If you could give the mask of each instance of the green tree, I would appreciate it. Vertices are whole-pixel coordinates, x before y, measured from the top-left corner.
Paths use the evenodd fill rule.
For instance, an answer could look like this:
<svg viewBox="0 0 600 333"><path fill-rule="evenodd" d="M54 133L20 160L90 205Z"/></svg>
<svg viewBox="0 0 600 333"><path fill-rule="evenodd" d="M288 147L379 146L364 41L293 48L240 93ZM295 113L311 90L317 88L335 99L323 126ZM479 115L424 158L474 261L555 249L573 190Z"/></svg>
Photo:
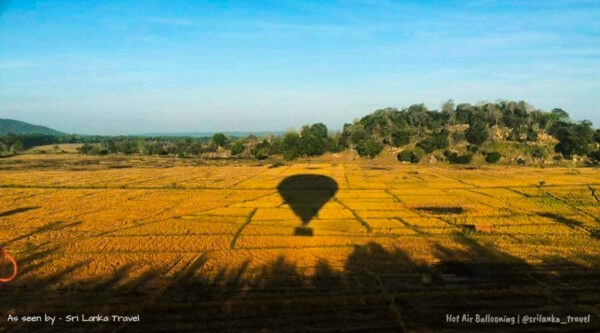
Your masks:
<svg viewBox="0 0 600 333"><path fill-rule="evenodd" d="M441 111L445 116L450 124L452 125L456 124L456 117L455 104L453 99L449 99L449 100L443 103L441 107Z"/></svg>
<svg viewBox="0 0 600 333"><path fill-rule="evenodd" d="M593 138L596 143L600 144L600 129L599 129L595 131L593 135Z"/></svg>
<svg viewBox="0 0 600 333"><path fill-rule="evenodd" d="M287 160L292 160L300 156L300 137L297 133L293 132L289 132L284 135L282 142L283 157Z"/></svg>
<svg viewBox="0 0 600 333"><path fill-rule="evenodd" d="M411 141L412 137L412 131L407 129L403 129L405 130L395 130L392 134L392 144L396 147L400 147L408 145Z"/></svg>
<svg viewBox="0 0 600 333"><path fill-rule="evenodd" d="M222 133L215 133L212 138L212 142L217 146L222 147L226 147L227 143L227 137Z"/></svg>
<svg viewBox="0 0 600 333"><path fill-rule="evenodd" d="M240 154L245 150L245 146L240 141L236 141L231 147L231 154L235 156Z"/></svg>
<svg viewBox="0 0 600 333"><path fill-rule="evenodd" d="M378 155L380 154L383 149L384 145L372 139L367 139L360 142L359 143L356 147L356 149L358 153L361 157L368 157L373 158Z"/></svg>
<svg viewBox="0 0 600 333"><path fill-rule="evenodd" d="M321 123L314 123L310 128L310 132L314 135L319 138L326 139L328 136L328 131L327 126Z"/></svg>
<svg viewBox="0 0 600 333"><path fill-rule="evenodd" d="M23 141L17 140L18 141L14 142L11 148L12 151L14 152L18 152L23 150L24 148L24 146L22 142Z"/></svg>
<svg viewBox="0 0 600 333"><path fill-rule="evenodd" d="M323 138L318 137L311 133L307 135L301 135L299 143L299 150L301 155L310 156L317 156L322 155L325 151L325 147Z"/></svg>
<svg viewBox="0 0 600 333"><path fill-rule="evenodd" d="M350 142L355 145L358 145L360 142L369 138L369 134L362 125L358 125L356 126L352 126L350 132Z"/></svg>
<svg viewBox="0 0 600 333"><path fill-rule="evenodd" d="M498 163L502 157L501 153L500 153L496 151L493 151L486 154L486 158L485 158L487 163L494 164Z"/></svg>
<svg viewBox="0 0 600 333"><path fill-rule="evenodd" d="M527 128L526 139L529 142L537 142L538 140L538 134L536 130L532 127Z"/></svg>
<svg viewBox="0 0 600 333"><path fill-rule="evenodd" d="M557 123L552 130L553 135L559 142L555 147L555 152L562 154L564 158L571 159L574 154L581 155L579 156L587 155L590 151L594 133L590 121L583 121L575 124L566 122L561 122Z"/></svg>
<svg viewBox="0 0 600 333"><path fill-rule="evenodd" d="M553 108L555 109L551 110L551 114L554 121L558 122L559 121L563 121L565 122L569 120L570 119L570 115L565 111L559 108Z"/></svg>
<svg viewBox="0 0 600 333"><path fill-rule="evenodd" d="M263 160L268 158L270 153L271 145L267 140L263 140L262 142L258 144L251 150L251 154L258 160Z"/></svg>
<svg viewBox="0 0 600 333"><path fill-rule="evenodd" d="M489 132L484 122L480 119L476 119L471 121L469 128L465 132L465 137L469 143L477 145L481 145L487 140L489 136Z"/></svg>
<svg viewBox="0 0 600 333"><path fill-rule="evenodd" d="M448 161L452 164L467 164L471 163L473 156L472 154L468 154L460 155L455 152L453 152L448 155Z"/></svg>
<svg viewBox="0 0 600 333"><path fill-rule="evenodd" d="M414 164L419 162L419 157L414 151L407 149L397 154L397 157L398 161L405 162L409 162Z"/></svg>

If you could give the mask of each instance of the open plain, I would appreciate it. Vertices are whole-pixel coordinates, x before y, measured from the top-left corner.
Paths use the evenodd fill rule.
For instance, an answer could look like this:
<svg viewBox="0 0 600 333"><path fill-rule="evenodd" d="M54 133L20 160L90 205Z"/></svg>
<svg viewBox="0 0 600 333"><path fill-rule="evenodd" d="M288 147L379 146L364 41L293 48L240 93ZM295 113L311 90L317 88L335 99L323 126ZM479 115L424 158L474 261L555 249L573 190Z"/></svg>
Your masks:
<svg viewBox="0 0 600 333"><path fill-rule="evenodd" d="M505 331L506 324L448 323L446 315L469 314L518 315L591 315L591 325L524 324L519 330L596 331L600 328L600 200L600 174L597 169L421 166L353 161L308 161L290 164L238 164L231 162L200 165L150 161L69 158L64 161L48 155L24 155L0 161L0 243L19 263L19 277L0 289L1 330L51 329L44 323L6 323L8 314L98 315L140 316L140 323L99 323L68 326L85 331L134 331L143 329L193 331L465 331Z"/></svg>

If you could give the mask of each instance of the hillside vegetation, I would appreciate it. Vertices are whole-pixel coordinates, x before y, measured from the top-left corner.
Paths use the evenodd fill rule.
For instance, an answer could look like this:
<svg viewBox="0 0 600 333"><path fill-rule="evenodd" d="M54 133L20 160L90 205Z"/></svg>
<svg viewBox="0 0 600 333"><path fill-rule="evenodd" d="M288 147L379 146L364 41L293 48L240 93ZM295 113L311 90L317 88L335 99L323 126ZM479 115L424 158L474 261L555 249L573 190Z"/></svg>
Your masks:
<svg viewBox="0 0 600 333"><path fill-rule="evenodd" d="M573 121L565 110L556 108L548 112L536 109L523 101L518 102L501 100L494 103L456 104L451 99L441 105L440 110L429 110L422 104L416 104L404 109L389 108L381 109L345 125L341 131L332 132L322 123L303 126L299 131L289 131L280 136L271 135L263 137L251 135L242 138L218 133L209 138L179 137L150 137L128 136L111 137L63 135L25 136L12 135L0 138L0 153L14 153L37 145L59 143L84 143L79 152L90 155L124 154L169 155L184 158L195 156L206 156L222 158L250 158L260 160L271 158L281 158L287 160L318 156L329 153L351 152L365 158L373 158L384 152L393 154L399 162L409 163L492 164L549 164L570 161L594 166L600 162L600 130L594 129L589 121Z"/></svg>
<svg viewBox="0 0 600 333"><path fill-rule="evenodd" d="M20 121L8 119L0 119L0 135L6 135L10 134L25 135L35 134L50 135L60 135L64 133L43 126L35 125Z"/></svg>

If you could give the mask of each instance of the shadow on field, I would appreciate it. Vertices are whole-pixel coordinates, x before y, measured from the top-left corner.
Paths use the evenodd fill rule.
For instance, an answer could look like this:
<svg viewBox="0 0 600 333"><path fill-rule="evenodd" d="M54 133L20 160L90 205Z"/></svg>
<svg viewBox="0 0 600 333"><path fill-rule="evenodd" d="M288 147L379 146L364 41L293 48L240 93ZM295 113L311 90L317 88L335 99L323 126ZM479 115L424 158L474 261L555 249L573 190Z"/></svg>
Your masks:
<svg viewBox="0 0 600 333"><path fill-rule="evenodd" d="M5 247L13 243L24 239L28 239L34 236L42 234L47 232L64 230L81 224L81 221L69 223L61 221L56 221L40 227L28 233L21 235L10 240L6 242L0 244L0 247Z"/></svg>
<svg viewBox="0 0 600 333"><path fill-rule="evenodd" d="M419 207L415 208L416 210L425 212L431 214L435 215L456 214L462 214L464 213L464 209L460 206L440 207L434 206L436 207Z"/></svg>
<svg viewBox="0 0 600 333"><path fill-rule="evenodd" d="M541 213L537 215L539 216L554 220L554 221L562 224L572 229L576 228L580 228L584 226L583 225L582 223L576 220L570 219L566 217L559 215L551 213Z"/></svg>
<svg viewBox="0 0 600 333"><path fill-rule="evenodd" d="M323 175L307 174L301 174L288 177L281 181L277 187L277 189L285 203L289 205L294 212L302 221L303 225L295 229L295 235L304 236L313 236L312 229L307 227L310 221L316 216L319 211L338 191L338 184L331 178Z"/></svg>
<svg viewBox="0 0 600 333"><path fill-rule="evenodd" d="M402 249L389 250L374 242L354 247L342 267L334 267L325 260L319 261L314 271L308 272L282 255L262 266L251 266L249 260L237 266L215 271L207 255L202 253L172 274L172 266L159 266L140 272L139 267L123 264L104 278L88 280L73 278L73 274L89 263L85 260L40 279L31 277L41 264L59 250L47 244L34 248L19 260L22 270L19 280L0 289L2 325L16 331L51 327L38 324L5 323L8 314L102 314L141 315L141 323L83 323L67 325L59 322L52 328L85 331L227 331L271 332L344 331L502 331L513 330L536 332L541 331L599 331L600 289L596 284L600 276L600 257L580 258L589 264L581 265L563 258L548 257L538 264L532 265L459 232L453 235L456 245L452 247L434 243L435 263L417 261ZM507 316L520 314L591 315L591 324L513 326L509 324L487 325L446 323L446 315L462 313Z"/></svg>
<svg viewBox="0 0 600 333"><path fill-rule="evenodd" d="M21 207L23 208L19 208L3 212L4 213L0 213L0 217L4 217L13 215L25 212L36 209L40 208L41 207Z"/></svg>

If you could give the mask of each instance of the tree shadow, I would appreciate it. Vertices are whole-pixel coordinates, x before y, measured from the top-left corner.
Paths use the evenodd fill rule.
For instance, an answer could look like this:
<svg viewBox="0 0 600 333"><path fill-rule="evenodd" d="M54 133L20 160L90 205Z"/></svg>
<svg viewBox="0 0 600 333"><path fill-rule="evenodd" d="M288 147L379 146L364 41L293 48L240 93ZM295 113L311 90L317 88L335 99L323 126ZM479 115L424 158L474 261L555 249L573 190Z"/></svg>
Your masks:
<svg viewBox="0 0 600 333"><path fill-rule="evenodd" d="M572 229L576 228L580 228L583 227L583 223L579 221L575 220L559 215L551 213L541 213L537 215L539 216L554 220L554 221L564 225Z"/></svg>
<svg viewBox="0 0 600 333"><path fill-rule="evenodd" d="M41 207L37 206L35 207L24 207L11 210L0 213L0 217L4 217L13 215L25 212L32 210L38 209Z"/></svg>
<svg viewBox="0 0 600 333"><path fill-rule="evenodd" d="M462 214L464 213L464 209L460 206L440 207L434 206L436 207L418 207L414 209L425 212L431 214L436 215L457 214Z"/></svg>
<svg viewBox="0 0 600 333"><path fill-rule="evenodd" d="M435 261L417 260L404 250L384 247L376 241L354 246L340 268L321 258L310 273L283 254L266 264L252 266L250 259L234 267L225 266L215 270L210 263L210 255L202 253L170 275L171 266L155 265L141 273L136 265L120 265L112 274L93 279L75 279L73 273L85 268L88 262L84 260L43 278L31 278L0 290L0 302L7 305L0 313L5 318L8 313L47 313L60 316L71 313L141 315L141 323L59 323L51 328L85 331L200 331L223 332L240 331L295 332L318 331L512 331L519 327L446 322L446 314L462 313L503 315L532 314L592 314L592 324L556 326L548 324L526 326L525 330L597 331L600 327L596 317L600 297L596 283L600 277L600 258L593 256L582 258L587 264L583 265L562 257L546 257L538 264L532 264L462 233L455 233L453 246L433 243ZM42 247L33 250L28 259L22 261L24 270L31 272L37 269L36 262L46 260L56 249ZM50 330L49 326L21 323L5 323L9 330L24 331L36 328Z"/></svg>

